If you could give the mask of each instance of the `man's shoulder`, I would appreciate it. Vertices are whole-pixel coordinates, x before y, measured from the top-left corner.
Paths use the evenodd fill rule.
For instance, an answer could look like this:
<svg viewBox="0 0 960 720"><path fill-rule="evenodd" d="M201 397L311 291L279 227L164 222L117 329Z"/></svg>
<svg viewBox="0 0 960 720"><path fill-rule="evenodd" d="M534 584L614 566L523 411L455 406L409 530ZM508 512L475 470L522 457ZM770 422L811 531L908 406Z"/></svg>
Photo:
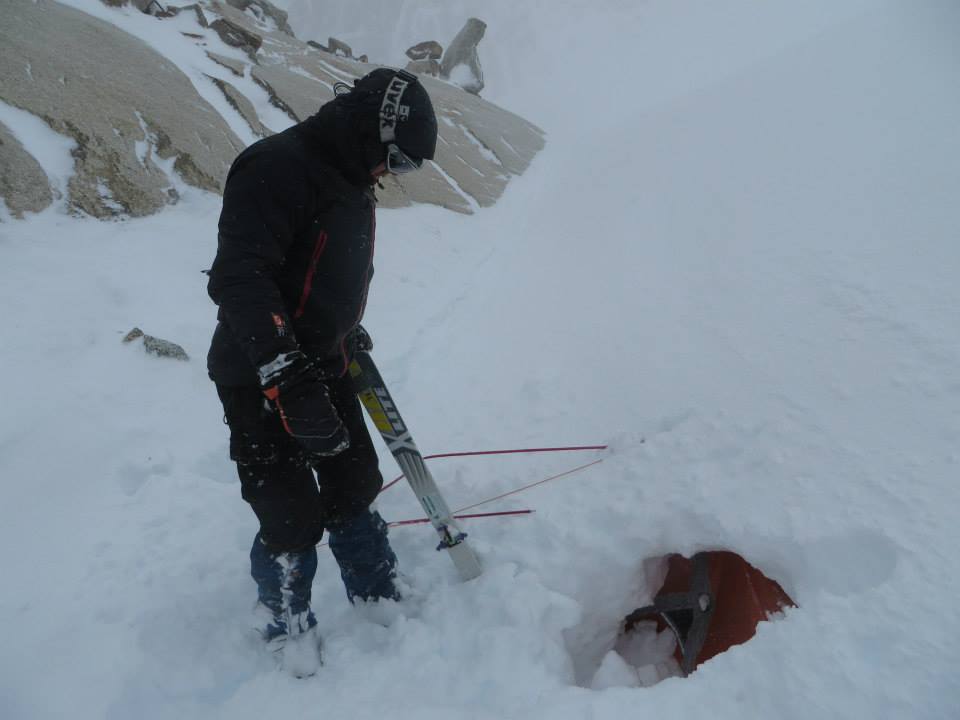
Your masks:
<svg viewBox="0 0 960 720"><path fill-rule="evenodd" d="M303 167L306 151L300 138L288 130L261 139L253 143L243 150L235 159L228 174L228 178L242 168L255 167L265 172L275 169L285 168L292 170L297 167Z"/></svg>
<svg viewBox="0 0 960 720"><path fill-rule="evenodd" d="M228 182L232 179L235 184L245 185L251 182L270 184L274 189L296 186L298 190L308 189L321 199L318 205L323 206L342 201L352 204L365 201L370 194L369 188L357 186L349 182L335 165L304 138L298 131L298 125L259 140L242 151L235 160L228 174Z"/></svg>

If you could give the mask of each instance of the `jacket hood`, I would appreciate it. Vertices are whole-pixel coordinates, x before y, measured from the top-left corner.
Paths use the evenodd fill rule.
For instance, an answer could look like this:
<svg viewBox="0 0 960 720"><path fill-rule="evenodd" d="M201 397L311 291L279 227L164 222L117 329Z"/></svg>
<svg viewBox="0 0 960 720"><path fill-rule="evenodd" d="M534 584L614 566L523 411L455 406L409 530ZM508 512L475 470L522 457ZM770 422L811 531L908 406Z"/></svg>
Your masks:
<svg viewBox="0 0 960 720"><path fill-rule="evenodd" d="M370 186L374 181L370 172L383 158L373 159L369 143L351 120L349 109L335 99L323 105L317 113L295 127L310 148L318 153L324 161L336 168L351 184L359 186Z"/></svg>

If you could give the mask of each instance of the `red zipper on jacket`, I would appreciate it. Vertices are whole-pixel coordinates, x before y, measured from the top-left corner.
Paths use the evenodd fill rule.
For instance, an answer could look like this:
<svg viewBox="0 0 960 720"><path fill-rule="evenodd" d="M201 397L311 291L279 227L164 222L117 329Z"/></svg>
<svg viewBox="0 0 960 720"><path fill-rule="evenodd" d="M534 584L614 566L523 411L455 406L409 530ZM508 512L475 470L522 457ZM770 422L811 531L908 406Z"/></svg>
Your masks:
<svg viewBox="0 0 960 720"><path fill-rule="evenodd" d="M306 308L306 304L311 291L314 275L320 258L325 248L328 237L326 231L321 231L317 238L305 278L299 305L294 315L295 320L299 318L304 314Z"/></svg>

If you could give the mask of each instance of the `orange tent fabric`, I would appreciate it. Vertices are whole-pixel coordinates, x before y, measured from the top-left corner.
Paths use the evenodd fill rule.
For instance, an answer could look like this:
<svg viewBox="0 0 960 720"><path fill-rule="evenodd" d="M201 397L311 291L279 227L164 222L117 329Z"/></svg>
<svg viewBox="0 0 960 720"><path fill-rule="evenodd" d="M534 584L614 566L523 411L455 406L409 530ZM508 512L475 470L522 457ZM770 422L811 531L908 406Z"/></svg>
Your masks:
<svg viewBox="0 0 960 720"><path fill-rule="evenodd" d="M668 571L662 587L655 597L653 605L638 609L624 620L624 631L629 632L637 622L656 619L659 632L669 627L677 635L678 645L675 656L685 673L691 672L700 664L735 645L743 643L752 638L760 621L768 620L772 614L796 605L778 583L767 577L738 554L727 551L712 551L698 554L689 559L677 554L668 556Z"/></svg>

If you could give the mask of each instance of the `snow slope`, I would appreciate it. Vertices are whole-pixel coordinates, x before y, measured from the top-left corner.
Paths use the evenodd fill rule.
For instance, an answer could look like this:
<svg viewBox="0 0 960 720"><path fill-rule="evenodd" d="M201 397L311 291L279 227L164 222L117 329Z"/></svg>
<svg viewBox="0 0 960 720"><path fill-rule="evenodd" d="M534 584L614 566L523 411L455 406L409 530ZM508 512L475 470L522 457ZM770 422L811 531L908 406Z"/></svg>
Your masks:
<svg viewBox="0 0 960 720"><path fill-rule="evenodd" d="M245 557L256 521L240 499L217 401L202 364L214 318L201 273L213 257L218 199L187 187L178 208L137 222L99 223L56 212L0 225L2 374L8 379L0 416L1 540L6 549L0 599L0 706L3 718L257 718L266 717L529 718L710 717L715 718L956 718L960 622L951 602L960 589L957 474L960 467L960 148L959 9L953 2L675 3L468 3L400 3L403 18L423 9L455 31L470 13L487 20L489 49L507 49L499 27L527 42L512 48L519 70L484 59L489 96L548 130L548 147L496 206L469 218L426 207L380 213L377 277L365 322L377 341L375 355L424 452L609 441L601 464L484 509L534 507L532 518L474 521L468 527L488 569L479 580L463 585L425 527L395 529L392 541L416 592L387 629L368 621L346 603L331 558L323 552L314 593L328 661L320 676L300 682L276 672L244 632L254 592ZM643 689L609 654L620 618L650 597L642 561L666 552L724 547L739 551L784 585L800 606L693 674ZM454 508L594 460L588 455L435 461L435 473ZM182 344L195 359L186 365L152 358L119 340L133 325ZM412 494L398 485L379 501L388 520L419 516ZM330 3L354 27L367 6ZM38 130L7 114L4 121L37 143ZM370 55L403 50L400 21L397 33Z"/></svg>

